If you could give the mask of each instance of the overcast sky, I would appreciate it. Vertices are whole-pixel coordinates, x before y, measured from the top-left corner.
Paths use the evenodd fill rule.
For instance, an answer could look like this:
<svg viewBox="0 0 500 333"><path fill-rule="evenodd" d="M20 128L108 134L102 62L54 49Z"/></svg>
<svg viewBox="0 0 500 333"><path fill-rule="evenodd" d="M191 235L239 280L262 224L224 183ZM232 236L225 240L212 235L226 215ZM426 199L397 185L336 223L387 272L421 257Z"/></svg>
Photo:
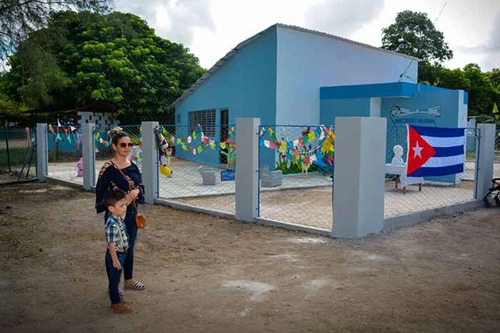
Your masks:
<svg viewBox="0 0 500 333"><path fill-rule="evenodd" d="M283 23L318 30L375 46L381 46L381 29L394 22L397 13L404 10L420 11L427 13L438 29L444 33L445 39L454 53L454 58L444 64L451 68L462 67L469 63L478 63L484 71L500 67L500 0L343 0L155 0L116 0L116 10L134 13L146 19L151 27L155 28L157 34L167 39L184 44L199 58L202 66L208 68L240 42L276 23Z"/></svg>

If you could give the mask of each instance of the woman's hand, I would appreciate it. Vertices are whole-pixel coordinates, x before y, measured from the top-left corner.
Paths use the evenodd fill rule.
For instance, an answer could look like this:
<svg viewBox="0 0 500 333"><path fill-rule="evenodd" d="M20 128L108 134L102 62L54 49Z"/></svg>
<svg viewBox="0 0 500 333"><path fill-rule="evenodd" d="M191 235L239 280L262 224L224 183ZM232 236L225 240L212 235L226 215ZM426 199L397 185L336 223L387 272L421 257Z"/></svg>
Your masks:
<svg viewBox="0 0 500 333"><path fill-rule="evenodd" d="M140 193L139 189L135 189L130 191L129 192L127 195L127 200L128 204L129 204L136 200L138 196Z"/></svg>

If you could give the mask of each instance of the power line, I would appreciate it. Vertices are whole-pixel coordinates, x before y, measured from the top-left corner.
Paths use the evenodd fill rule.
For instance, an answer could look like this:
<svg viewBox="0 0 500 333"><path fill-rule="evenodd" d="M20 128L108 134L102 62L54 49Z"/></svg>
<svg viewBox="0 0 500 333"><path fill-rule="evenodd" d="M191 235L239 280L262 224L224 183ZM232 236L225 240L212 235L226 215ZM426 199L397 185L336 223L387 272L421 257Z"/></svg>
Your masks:
<svg viewBox="0 0 500 333"><path fill-rule="evenodd" d="M399 81L400 82L402 81L403 77L405 77L418 83L418 79L415 79L411 78L407 75L406 74L408 70L412 64L414 60L413 58L400 76ZM437 21L440 17L442 13L448 2L446 0L442 7L435 20L434 21L433 25L435 25Z"/></svg>
<svg viewBox="0 0 500 333"><path fill-rule="evenodd" d="M435 25L437 21L441 15L448 2L446 1L443 6L435 20L433 24Z"/></svg>

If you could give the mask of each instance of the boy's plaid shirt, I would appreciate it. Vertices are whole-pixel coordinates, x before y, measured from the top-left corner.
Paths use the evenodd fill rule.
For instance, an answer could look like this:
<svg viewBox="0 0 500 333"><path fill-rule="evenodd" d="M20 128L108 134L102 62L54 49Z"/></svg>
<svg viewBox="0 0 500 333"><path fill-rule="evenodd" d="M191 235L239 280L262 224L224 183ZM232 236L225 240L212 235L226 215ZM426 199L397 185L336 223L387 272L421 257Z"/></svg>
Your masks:
<svg viewBox="0 0 500 333"><path fill-rule="evenodd" d="M109 243L114 242L117 252L124 252L129 248L128 237L125 225L122 219L117 218L111 214L109 214L105 227L106 242ZM119 233L119 232L121 232L121 239Z"/></svg>

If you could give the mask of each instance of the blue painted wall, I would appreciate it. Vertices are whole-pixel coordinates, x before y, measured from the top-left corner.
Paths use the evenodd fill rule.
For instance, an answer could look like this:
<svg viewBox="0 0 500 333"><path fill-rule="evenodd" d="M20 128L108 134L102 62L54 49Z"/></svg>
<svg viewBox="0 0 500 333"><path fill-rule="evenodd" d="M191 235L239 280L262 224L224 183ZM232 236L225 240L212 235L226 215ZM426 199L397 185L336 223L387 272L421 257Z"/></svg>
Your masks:
<svg viewBox="0 0 500 333"><path fill-rule="evenodd" d="M320 123L327 126L335 124L335 117L352 116L370 116L370 98L358 98L354 99L322 99L320 102Z"/></svg>
<svg viewBox="0 0 500 333"><path fill-rule="evenodd" d="M220 125L220 110L226 107L229 111L229 124L236 124L236 118L245 117L261 117L261 124L274 124L276 117L276 84L277 34L276 27L265 31L262 35L240 49L190 95L176 107L176 119L180 114L180 122L175 125L182 125L176 131L176 135L180 137L187 137L188 112L209 109L216 109L216 123ZM206 164L219 165L218 154L202 154L194 156L181 150L177 147L176 155L191 160ZM219 141L221 137L218 130L213 140Z"/></svg>
<svg viewBox="0 0 500 333"><path fill-rule="evenodd" d="M406 162L407 133L405 124L420 126L445 127L458 127L458 121L459 97L459 91L447 90L442 90L438 91L417 93L411 99L405 98L382 98L381 116L386 117L388 129L387 138L387 147L386 162L389 163L393 156L393 149L394 145L399 144L405 149L403 157ZM425 109L438 106L442 108L442 113L440 117L436 117L431 115L419 114L401 117L392 116L391 111L396 106L412 109ZM436 181L454 183L456 176L448 176L444 177L430 177L424 179Z"/></svg>
<svg viewBox="0 0 500 333"><path fill-rule="evenodd" d="M386 162L390 162L392 158L394 145L399 144L406 148L407 135L406 124L411 124L421 126L446 127L457 127L459 122L459 102L461 103L467 100L467 94L464 94L464 101L459 98L460 91L450 90L436 87L400 82L395 83L332 87L324 87L320 89L320 120L322 124L334 123L334 118L340 116L370 116L370 97L382 97L380 115L387 118L387 147ZM407 116L393 116L391 112L397 105L402 108L424 110L435 107L441 107L441 116L437 117L429 114L415 114ZM428 179L430 180L454 183L455 175L445 177L435 177Z"/></svg>
<svg viewBox="0 0 500 333"><path fill-rule="evenodd" d="M450 91L450 90L438 87L404 82L395 82L391 83L358 85L326 87L320 87L320 98L323 99L367 98L374 97L410 97L421 92L429 92Z"/></svg>

